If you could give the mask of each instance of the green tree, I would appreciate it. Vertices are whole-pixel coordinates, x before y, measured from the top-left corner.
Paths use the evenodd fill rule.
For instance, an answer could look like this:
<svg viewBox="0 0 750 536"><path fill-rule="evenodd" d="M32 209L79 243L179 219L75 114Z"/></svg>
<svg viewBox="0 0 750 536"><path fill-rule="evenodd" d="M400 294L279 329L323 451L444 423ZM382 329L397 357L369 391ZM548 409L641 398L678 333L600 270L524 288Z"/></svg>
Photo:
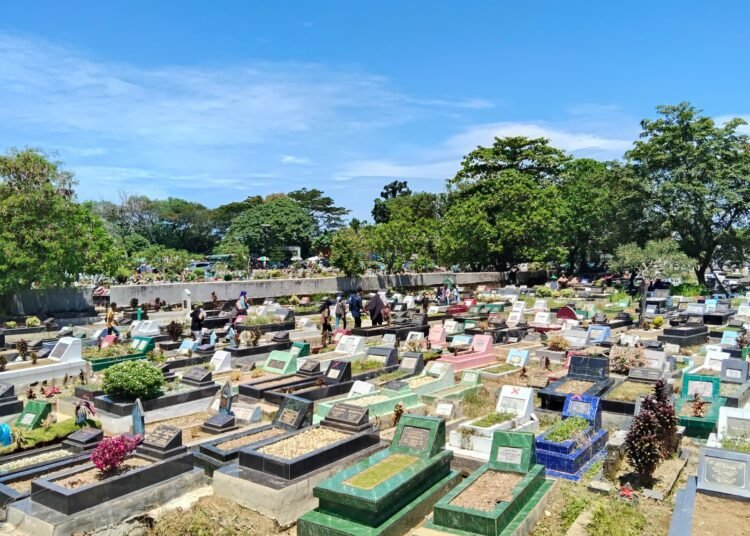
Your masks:
<svg viewBox="0 0 750 536"><path fill-rule="evenodd" d="M643 119L641 138L626 157L635 174L648 184L653 213L658 216L662 234L675 237L684 253L697 260L695 271L699 283L705 284L705 272L711 266L717 250L729 242L738 228L746 226L750 215L750 139L736 130L746 123L740 119L733 119L721 126L685 101L677 106L657 106L658 118L653 120Z"/></svg>
<svg viewBox="0 0 750 536"><path fill-rule="evenodd" d="M137 233L133 233L124 237L123 242L124 248L128 255L142 251L146 249L151 245L147 238Z"/></svg>
<svg viewBox="0 0 750 536"><path fill-rule="evenodd" d="M309 249L315 228L315 222L312 216L295 201L285 196L274 196L268 200L247 210L234 219L224 239L224 241L243 243L250 253L269 253L271 250L285 246L300 246L305 253Z"/></svg>
<svg viewBox="0 0 750 536"><path fill-rule="evenodd" d="M646 304L648 282L652 280L673 278L681 276L695 265L694 261L681 251L678 244L673 240L666 239L648 241L643 248L634 243L627 244L619 246L610 265L613 269L621 271L627 270L640 275L642 280L640 289L641 297L639 324L643 324Z"/></svg>
<svg viewBox="0 0 750 536"><path fill-rule="evenodd" d="M372 211L373 220L377 223L386 223L390 218L390 212L387 201L403 196L411 196L411 192L406 181L400 181L396 180L384 186L379 198L375 199Z"/></svg>
<svg viewBox="0 0 750 536"><path fill-rule="evenodd" d="M171 197L165 200L153 201L156 207L157 221L155 234L157 243L169 248L186 250L195 253L207 254L212 250L217 240L214 231L214 227L211 215L211 211L201 204Z"/></svg>
<svg viewBox="0 0 750 536"><path fill-rule="evenodd" d="M263 203L263 197L257 196L248 196L245 200L236 202L231 202L220 206L212 210L211 217L216 235L221 239L225 235L234 219L245 211L255 206Z"/></svg>
<svg viewBox="0 0 750 536"><path fill-rule="evenodd" d="M29 288L32 284L42 287L60 286L73 282L79 273L113 275L124 255L107 232L101 219L86 206L75 203L73 187L75 183L72 173L62 169L60 163L52 161L41 152L33 149L18 150L13 149L0 158L0 214L3 224L0 234L0 289L7 291Z"/></svg>
<svg viewBox="0 0 750 536"><path fill-rule="evenodd" d="M339 269L348 277L355 277L360 276L365 273L368 265L369 251L369 243L363 230L348 227L333 233L331 249L332 249L330 261L331 265Z"/></svg>
<svg viewBox="0 0 750 536"><path fill-rule="evenodd" d="M342 227L343 223L343 217L351 212L345 208L336 206L334 201L330 196L325 196L321 190L303 188L289 193L286 195L295 201L313 217L317 223L317 233L320 234L327 232L334 231Z"/></svg>
<svg viewBox="0 0 750 536"><path fill-rule="evenodd" d="M404 265L419 251L420 243L423 237L421 233L416 231L413 225L403 219L395 219L388 222L372 226L367 228L367 234L370 250L384 265L386 273L398 273L404 271Z"/></svg>
<svg viewBox="0 0 750 536"><path fill-rule="evenodd" d="M449 186L460 187L467 187L493 177L504 171L514 171L531 177L540 183L554 183L558 182L565 166L572 159L565 152L549 145L549 140L545 138L529 138L521 136L512 137L496 138L491 147L479 147L467 155L461 163L461 168L454 178L449 181Z"/></svg>
<svg viewBox="0 0 750 536"><path fill-rule="evenodd" d="M473 270L479 270L484 267L492 265L494 258L502 253L502 246L495 241L495 228L488 220L483 200L478 197L470 197L451 206L443 220L444 224L440 230L440 238L438 244L438 251L440 263L448 266L453 265L468 266Z"/></svg>
<svg viewBox="0 0 750 536"><path fill-rule="evenodd" d="M150 246L146 249L133 255L135 263L144 262L168 278L181 278L189 263L191 255L187 251L168 248L158 244Z"/></svg>

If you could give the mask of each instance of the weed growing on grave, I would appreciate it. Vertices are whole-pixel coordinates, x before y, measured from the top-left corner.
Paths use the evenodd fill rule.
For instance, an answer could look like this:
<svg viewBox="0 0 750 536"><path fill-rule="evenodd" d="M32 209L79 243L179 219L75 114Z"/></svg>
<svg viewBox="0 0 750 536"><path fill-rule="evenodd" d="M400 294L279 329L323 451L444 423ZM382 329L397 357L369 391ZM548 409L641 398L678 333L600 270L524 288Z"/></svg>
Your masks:
<svg viewBox="0 0 750 536"><path fill-rule="evenodd" d="M485 387L479 390L466 393L463 397L462 404L464 416L470 419L474 419L488 414L494 410L493 401Z"/></svg>
<svg viewBox="0 0 750 536"><path fill-rule="evenodd" d="M726 437L721 441L721 445L723 449L746 453L750 453L750 436L744 435L734 436Z"/></svg>
<svg viewBox="0 0 750 536"><path fill-rule="evenodd" d="M636 507L625 502L612 499L608 499L607 501L598 503L594 506L592 521L586 526L588 536L640 536L646 524L646 519L643 513Z"/></svg>
<svg viewBox="0 0 750 536"><path fill-rule="evenodd" d="M34 316L31 316L26 318L25 322L25 326L28 327L37 327L41 326L42 322L41 321L38 317Z"/></svg>
<svg viewBox="0 0 750 536"><path fill-rule="evenodd" d="M480 419L473 423L474 426L481 428L488 428L493 426L510 420L516 417L516 415L512 413L504 412L494 412Z"/></svg>
<svg viewBox="0 0 750 536"><path fill-rule="evenodd" d="M631 367L642 367L645 363L645 350L641 347L633 347L613 346L610 352L610 370L612 373L626 375L628 374Z"/></svg>
<svg viewBox="0 0 750 536"><path fill-rule="evenodd" d="M569 346L568 340L561 334L553 334L548 338L547 342L547 346L549 350L559 352L568 350Z"/></svg>
<svg viewBox="0 0 750 536"><path fill-rule="evenodd" d="M581 417L571 417L557 423L553 428L546 433L545 438L546 440L554 442L561 442L571 440L578 434L586 431L590 426L589 422L585 419Z"/></svg>
<svg viewBox="0 0 750 536"><path fill-rule="evenodd" d="M357 360L352 362L352 374L357 374L368 371L377 369L382 367L383 365L380 361L374 360Z"/></svg>
<svg viewBox="0 0 750 536"><path fill-rule="evenodd" d="M0 356L0 372L5 370L7 366L7 359L4 357L6 356Z"/></svg>
<svg viewBox="0 0 750 536"><path fill-rule="evenodd" d="M564 492L565 498L564 507L560 513L560 517L564 528L566 529L570 527L584 510L587 508L591 501L587 496L574 495L568 492Z"/></svg>
<svg viewBox="0 0 750 536"><path fill-rule="evenodd" d="M142 436L129 436L121 435L116 437L104 438L93 451L91 455L91 460L97 468L103 473L110 474L116 471L122 464L129 455L133 452L140 442Z"/></svg>
<svg viewBox="0 0 750 536"><path fill-rule="evenodd" d="M657 316L652 320L652 325L654 329L661 329L664 324L664 318L661 316Z"/></svg>
<svg viewBox="0 0 750 536"><path fill-rule="evenodd" d="M13 329L17 328L17 322L13 321L7 321L9 322L5 322L5 327L8 329Z"/></svg>

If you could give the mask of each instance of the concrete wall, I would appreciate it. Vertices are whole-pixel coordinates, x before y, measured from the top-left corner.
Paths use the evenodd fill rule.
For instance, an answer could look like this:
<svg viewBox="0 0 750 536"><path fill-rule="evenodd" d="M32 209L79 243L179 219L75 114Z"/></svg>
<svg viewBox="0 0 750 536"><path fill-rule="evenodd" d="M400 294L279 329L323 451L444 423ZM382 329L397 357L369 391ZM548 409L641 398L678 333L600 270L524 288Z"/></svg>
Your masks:
<svg viewBox="0 0 750 536"><path fill-rule="evenodd" d="M88 311L93 305L92 288L62 288L18 291L14 294L3 296L2 301L3 309L15 315L32 315L44 312L79 312Z"/></svg>
<svg viewBox="0 0 750 536"><path fill-rule="evenodd" d="M137 298L139 303L153 302L156 297L169 303L180 303L184 298L184 290L189 289L192 295L192 300L209 301L212 290L222 300L235 299L243 289L247 291L251 298L264 298L293 295L302 296L317 294L334 294L339 291L351 291L360 286L367 292L396 287L418 287L439 285L448 277L460 286L482 284L498 284L504 281L504 274L497 272L482 272L480 273L441 273L405 274L386 276L371 276L359 278L346 278L286 279L196 283L181 283L113 286L110 290L110 300L121 306L126 306L132 298Z"/></svg>

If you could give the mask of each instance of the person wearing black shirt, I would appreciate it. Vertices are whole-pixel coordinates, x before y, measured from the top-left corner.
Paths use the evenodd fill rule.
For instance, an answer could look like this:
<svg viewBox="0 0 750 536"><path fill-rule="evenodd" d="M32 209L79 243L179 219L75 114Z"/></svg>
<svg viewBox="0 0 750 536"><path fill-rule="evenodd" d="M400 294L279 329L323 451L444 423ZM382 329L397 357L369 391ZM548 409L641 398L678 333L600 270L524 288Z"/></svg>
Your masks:
<svg viewBox="0 0 750 536"><path fill-rule="evenodd" d="M203 309L199 304L195 304L193 310L190 315L191 321L191 330L194 340L201 342L202 338L203 321L205 317L205 313Z"/></svg>
<svg viewBox="0 0 750 536"><path fill-rule="evenodd" d="M362 288L358 286L356 293L351 296L349 300L349 308L351 312L354 319L355 324L355 328L360 328L361 326L362 300L361 296Z"/></svg>

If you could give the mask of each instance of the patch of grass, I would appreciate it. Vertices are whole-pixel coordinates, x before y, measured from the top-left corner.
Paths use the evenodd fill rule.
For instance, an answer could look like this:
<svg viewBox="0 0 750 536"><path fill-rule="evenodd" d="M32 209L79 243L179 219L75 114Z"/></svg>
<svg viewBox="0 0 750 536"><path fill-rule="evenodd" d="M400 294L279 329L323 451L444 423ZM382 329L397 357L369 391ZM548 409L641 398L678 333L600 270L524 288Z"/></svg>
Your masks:
<svg viewBox="0 0 750 536"><path fill-rule="evenodd" d="M482 389L468 392L464 395L462 400L464 416L470 419L475 419L488 414L494 410L494 403L487 390L483 388Z"/></svg>
<svg viewBox="0 0 750 536"><path fill-rule="evenodd" d="M606 396L607 399L633 402L641 395L650 395L653 391L653 386L645 383L630 381L625 381L619 385L609 393Z"/></svg>
<svg viewBox="0 0 750 536"><path fill-rule="evenodd" d="M46 430L42 427L23 432L23 437L27 440L23 447L19 449L15 449L13 445L6 447L0 449L0 455L9 454L15 452L19 452L55 443L64 439L69 435L80 428L75 424L75 419L67 419L49 426ZM86 425L91 427L100 428L101 424L97 421L88 420Z"/></svg>
<svg viewBox="0 0 750 536"><path fill-rule="evenodd" d="M560 518L564 529L567 530L575 521L579 516L589 505L591 501L587 496L578 496L570 494L566 494L564 506L560 513Z"/></svg>
<svg viewBox="0 0 750 536"><path fill-rule="evenodd" d="M494 412L473 423L474 426L482 428L487 428L507 421L512 419L517 416L513 413L501 412Z"/></svg>
<svg viewBox="0 0 750 536"><path fill-rule="evenodd" d="M554 426L561 420L559 416L551 414L538 414L539 422L540 433L548 430ZM538 400L535 407L541 407L541 400Z"/></svg>
<svg viewBox="0 0 750 536"><path fill-rule="evenodd" d="M386 382L394 380L405 377L408 373L404 371L397 371L399 370L378 376L376 380Z"/></svg>
<svg viewBox="0 0 750 536"><path fill-rule="evenodd" d="M724 438L721 442L722 448L729 450L746 453L750 453L750 437L742 436L736 437L730 437Z"/></svg>
<svg viewBox="0 0 750 536"><path fill-rule="evenodd" d="M352 362L352 374L358 374L364 372L384 367L382 363L376 360L356 360Z"/></svg>
<svg viewBox="0 0 750 536"><path fill-rule="evenodd" d="M371 489L399 472L414 463L417 459L416 457L403 454L391 454L374 465L354 476L344 483L358 488L367 489Z"/></svg>
<svg viewBox="0 0 750 536"><path fill-rule="evenodd" d="M494 374L499 374L507 372L518 369L520 367L506 363L501 364L488 369L485 369L486 372Z"/></svg>
<svg viewBox="0 0 750 536"><path fill-rule="evenodd" d="M635 507L622 501L614 499L609 500L597 503L594 507L592 520L586 527L588 536L640 536L646 524L646 519L643 513Z"/></svg>
<svg viewBox="0 0 750 536"><path fill-rule="evenodd" d="M557 423L553 428L546 433L545 438L546 440L554 442L562 442L572 439L574 435L587 430L590 426L588 421L581 417L571 417Z"/></svg>
<svg viewBox="0 0 750 536"><path fill-rule="evenodd" d="M600 460L593 463L583 476L584 480L588 480L589 481L593 479L596 475L602 468L602 461Z"/></svg>

